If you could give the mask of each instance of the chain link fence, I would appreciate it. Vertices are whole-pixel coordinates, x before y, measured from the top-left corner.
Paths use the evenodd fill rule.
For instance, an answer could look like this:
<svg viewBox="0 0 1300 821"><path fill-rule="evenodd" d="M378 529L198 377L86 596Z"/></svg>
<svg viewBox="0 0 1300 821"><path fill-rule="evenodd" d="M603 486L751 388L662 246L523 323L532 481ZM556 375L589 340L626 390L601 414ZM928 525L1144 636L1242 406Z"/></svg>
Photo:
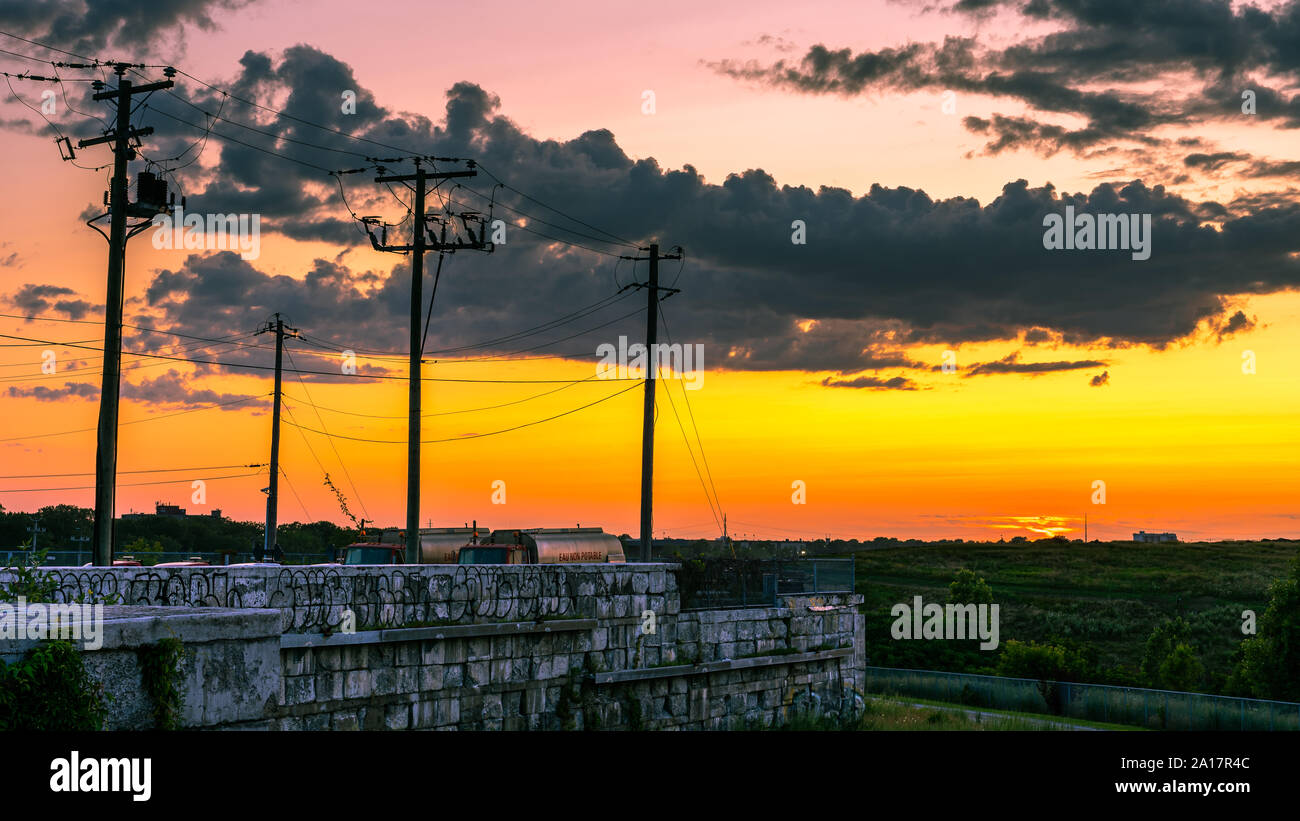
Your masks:
<svg viewBox="0 0 1300 821"><path fill-rule="evenodd" d="M772 607L781 596L815 593L854 592L854 561L847 558L782 560L714 558L685 560L678 578L682 609L724 609L740 607Z"/></svg>
<svg viewBox="0 0 1300 821"><path fill-rule="evenodd" d="M873 667L865 667L865 692L922 698L972 706L1035 713L1168 730L1300 730L1300 703L1274 701L1121 686L1060 682L937 671Z"/></svg>
<svg viewBox="0 0 1300 821"><path fill-rule="evenodd" d="M131 557L146 567L162 563L189 561L196 558L215 566L255 561L252 552L236 554L227 554L211 552L130 552L114 554L116 559ZM93 562L92 550L78 551L48 551L42 566L47 567L79 567ZM285 553L280 563L287 565L302 565L329 562L332 557L319 554ZM22 550L0 550L0 567L5 567L28 564L31 560L32 553Z"/></svg>

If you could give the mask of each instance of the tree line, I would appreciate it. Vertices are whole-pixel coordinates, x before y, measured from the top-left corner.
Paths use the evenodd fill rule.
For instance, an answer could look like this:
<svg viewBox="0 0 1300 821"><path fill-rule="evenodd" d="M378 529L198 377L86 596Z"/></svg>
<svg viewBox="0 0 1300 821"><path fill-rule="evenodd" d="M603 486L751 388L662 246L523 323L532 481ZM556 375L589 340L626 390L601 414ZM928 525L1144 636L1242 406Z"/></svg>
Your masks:
<svg viewBox="0 0 1300 821"><path fill-rule="evenodd" d="M248 554L263 543L265 528L262 522L245 522L207 516L188 516L180 517L146 515L118 519L115 526L116 554L157 552L203 554ZM89 541L78 541L92 536L93 510L66 504L44 506L34 513L5 511L0 505L0 550L30 549L34 538L36 549L56 551L89 550ZM310 523L285 523L276 527L279 548L288 554L307 554L331 558L335 550L356 540L357 531L324 520Z"/></svg>

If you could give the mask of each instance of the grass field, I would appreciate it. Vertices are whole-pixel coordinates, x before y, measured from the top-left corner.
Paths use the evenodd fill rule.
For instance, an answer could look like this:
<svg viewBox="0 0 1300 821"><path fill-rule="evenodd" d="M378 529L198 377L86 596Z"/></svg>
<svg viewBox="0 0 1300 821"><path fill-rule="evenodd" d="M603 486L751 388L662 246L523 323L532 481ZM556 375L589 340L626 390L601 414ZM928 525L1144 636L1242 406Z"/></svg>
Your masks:
<svg viewBox="0 0 1300 821"><path fill-rule="evenodd" d="M842 726L821 720L795 718L779 729L789 731L830 730L865 731L1068 731L1073 729L1056 722L1067 721L1004 711L980 711L974 714L968 707L932 702L922 704L919 700L903 697L899 700L875 696L865 699L863 715L849 726Z"/></svg>
<svg viewBox="0 0 1300 821"><path fill-rule="evenodd" d="M1000 606L1001 643L1011 639L1043 641L1065 638L1096 647L1102 666L1121 668L1136 678L1147 636L1164 619L1180 614L1192 625L1192 642L1207 670L1204 690L1215 692L1230 668L1230 658L1243 637L1241 613L1246 609L1264 612L1269 584L1285 574L1300 545L1286 542L1254 542L1159 544L1113 543L952 543L905 545L856 553L856 591L864 595L869 655L872 665L971 670L971 655L953 656L949 642L895 641L890 637L890 607L920 594L926 602L943 602L956 570L967 567L988 581ZM995 651L984 654L990 668L995 662Z"/></svg>

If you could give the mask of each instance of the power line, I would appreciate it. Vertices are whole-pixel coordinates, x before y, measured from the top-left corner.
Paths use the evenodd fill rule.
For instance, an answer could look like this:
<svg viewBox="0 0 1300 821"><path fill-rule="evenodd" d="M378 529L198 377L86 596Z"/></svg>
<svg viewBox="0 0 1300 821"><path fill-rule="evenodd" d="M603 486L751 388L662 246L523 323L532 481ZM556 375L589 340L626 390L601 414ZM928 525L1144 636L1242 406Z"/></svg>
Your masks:
<svg viewBox="0 0 1300 821"><path fill-rule="evenodd" d="M56 135L59 142L65 142L68 140L60 128L39 109L34 107L18 96L11 83L9 75L5 74L5 81L14 100L36 113L42 118ZM111 163L95 167L85 166L78 163L74 159L68 158L73 165L84 170L97 171L110 167Z"/></svg>
<svg viewBox="0 0 1300 821"><path fill-rule="evenodd" d="M713 499L717 503L717 507L720 513L722 508L704 449L685 385L682 383L681 387L695 437L710 485L713 491ZM662 301L658 306L658 311L664 325L665 335L670 345L672 344L671 334L666 317L662 308ZM671 388L668 392L671 403Z"/></svg>
<svg viewBox="0 0 1300 821"><path fill-rule="evenodd" d="M22 37L8 32L0 31L0 34L43 48L80 59L100 63L97 59L78 54L61 49L33 40ZM42 59L41 62L49 62Z"/></svg>
<svg viewBox="0 0 1300 821"><path fill-rule="evenodd" d="M299 430L300 435L316 463L320 469L323 476L328 476L328 472L319 458L310 442L303 432L304 428L292 421L287 423ZM291 420L295 419L291 405L284 404L283 407L289 414Z"/></svg>
<svg viewBox="0 0 1300 821"><path fill-rule="evenodd" d="M704 492L712 514L719 529L722 530L722 525L719 508L709 494L709 488L705 485L704 478L700 471L699 465L696 460L684 427L672 396L671 387L664 391L670 401L670 405L680 429L698 479ZM658 364L656 360L656 370L658 370Z"/></svg>
<svg viewBox="0 0 1300 821"><path fill-rule="evenodd" d="M263 464L234 464L228 465L180 468L160 468L156 469L120 470L116 472L120 475L125 474L143 474L173 472L182 472L206 470L226 470L240 468L261 468L267 466ZM93 471L87 472L48 474L9 475L0 476L1 479L61 478L94 475Z"/></svg>
<svg viewBox="0 0 1300 821"><path fill-rule="evenodd" d="M477 196L486 202L498 204L512 212L528 219L575 235L586 239L611 245L622 246L634 249L638 247L634 243L607 239L578 231L568 227L536 217L505 203L496 203L495 199L461 182L455 187L460 187ZM505 188L504 184L497 183ZM514 226L521 228L525 226Z"/></svg>
<svg viewBox="0 0 1300 821"><path fill-rule="evenodd" d="M556 318L514 333L469 344L441 349L432 349L425 352L429 356L490 348L506 342L524 338L567 324L630 297L632 293L615 293ZM408 353L387 351L352 345L343 345L305 333L302 341L340 354L345 350L360 354L366 354L366 358L389 358L402 361L407 359Z"/></svg>
<svg viewBox="0 0 1300 821"><path fill-rule="evenodd" d="M102 373L102 365L98 368L86 367L69 367L60 372L49 374L23 374L6 377L0 377L0 383L14 383L41 382L67 378L71 374L76 374L76 378L82 378ZM122 366L119 370L124 372L159 367L167 365L171 358L162 361L148 363L139 361ZM181 347L180 350L188 350L211 347L215 344L220 345L238 344L231 342L193 344ZM102 359L102 357L75 357L74 360L85 359ZM143 356L147 355L124 352L132 355ZM63 343L62 347L70 347L67 343Z"/></svg>
<svg viewBox="0 0 1300 821"><path fill-rule="evenodd" d="M285 480L290 489L292 494L298 502L304 514L305 518L309 521L313 518L307 509L292 483L287 473L281 465L280 474Z"/></svg>
<svg viewBox="0 0 1300 821"><path fill-rule="evenodd" d="M328 168L277 152L269 150L216 131L214 127L210 128L198 125L157 108L150 109L168 118L189 126L216 136L220 138L269 155L281 158L332 176L335 172Z"/></svg>
<svg viewBox="0 0 1300 821"><path fill-rule="evenodd" d="M286 113L238 96L208 83L181 69L176 69L179 74L214 91L221 92L240 102L296 122L350 139L364 142L413 156L419 156L418 152L348 133L331 127L318 124Z"/></svg>
<svg viewBox="0 0 1300 821"><path fill-rule="evenodd" d="M225 402L213 403L208 405L167 414L119 423L119 426L155 421L191 413L229 406L265 397L270 393L247 397ZM65 431L4 438L0 442L23 441L31 439L44 438L93 431L98 429L95 427Z"/></svg>
<svg viewBox="0 0 1300 821"><path fill-rule="evenodd" d="M350 474L342 457L331 438L330 445L358 502L361 506L366 518L370 518L368 511ZM310 398L310 393L305 382L300 376L296 376L305 394ZM321 427L326 428L323 419L317 410L316 415ZM295 364L291 352L285 348L285 352L289 357L291 364Z"/></svg>
<svg viewBox="0 0 1300 821"><path fill-rule="evenodd" d="M554 420L600 404L638 387L634 384L601 399L546 418L491 432L439 439L420 440L425 444L433 443L456 442L508 433ZM292 421L288 423L315 433L332 437L375 444L406 444L406 440L382 440L333 434L299 425Z"/></svg>
<svg viewBox="0 0 1300 821"><path fill-rule="evenodd" d="M127 355L175 361L259 370L274 370L274 366L207 360L132 351L122 351ZM484 379L433 377L422 377L421 381L464 383L505 384L550 384L572 382L576 380L547 379ZM337 377L342 376L350 376L360 379L385 379L407 381L407 376L380 374L344 374L340 372L299 369L283 369L286 372ZM101 349L80 345L69 345L46 340L0 334L0 338L7 338L47 344L63 344L68 347L73 347L96 351ZM625 378L611 377L607 381L641 381L640 378L630 377Z"/></svg>
<svg viewBox="0 0 1300 821"><path fill-rule="evenodd" d="M311 121L239 96L205 81L184 70L171 66L135 64L123 64L130 68L168 68L192 81L226 97L297 123L352 140L378 146L405 154L412 158L433 160L437 159L406 148L350 133ZM478 162L477 166L504 188L570 221L617 241L594 238L607 243L636 247L636 242L596 226L556 207L505 182L497 175ZM193 124L155 108L161 114L224 139L328 173L337 173L313 164L242 142L212 129ZM365 156L358 153L307 142L272 132L265 132L226 117L220 117L223 121L289 142L295 142L322 150ZM1 32L27 43L66 54L70 53L36 41ZM212 116L197 105L171 92L167 93L208 116ZM70 55L94 62L94 66L117 65L76 55ZM566 243L596 253L609 253L573 243ZM566 242L530 229L524 229L557 242ZM511 210L539 221L544 221L511 207ZM27 55L18 55L39 62L49 62ZM555 225L559 229L577 234L581 232Z"/></svg>
<svg viewBox="0 0 1300 821"><path fill-rule="evenodd" d="M215 339L185 344L177 343L166 346L175 349L168 353L175 353L220 345L237 345L241 343L225 340ZM34 362L10 363L0 364L0 367L21 367L43 365L44 361ZM70 347L74 345L86 345L96 340L86 340L73 343L56 343L54 347ZM102 353L98 356L76 356L71 358L78 361L102 360ZM64 373L84 373L88 368L70 368ZM43 374L44 377L57 377L63 375L57 372L53 374ZM247 334L231 335L230 340L247 336ZM26 381L20 376L11 378L15 381ZM9 379L0 379L0 381L9 381Z"/></svg>
<svg viewBox="0 0 1300 821"><path fill-rule="evenodd" d="M546 391L513 401L475 408L471 408L422 414L423 418L448 415L453 415L497 409L512 406L566 390L577 385L586 383L600 377L599 373L592 376ZM289 398L317 409L357 417L379 419L405 419L409 417L405 414L397 415L383 415L365 414L317 405L305 400L285 395Z"/></svg>
<svg viewBox="0 0 1300 821"><path fill-rule="evenodd" d="M186 104L215 121L221 121L277 140L300 145L324 151L328 151L368 159L368 155L358 152L325 146L257 128L218 114L213 114L174 93L168 92L169 96ZM144 108L165 114L168 114L155 106L143 105ZM211 125L208 130L212 130Z"/></svg>
<svg viewBox="0 0 1300 821"><path fill-rule="evenodd" d="M486 174L496 180L499 184L521 196L570 220L590 229L606 235L629 247L637 247L636 243L618 235L604 230L570 215L506 183L498 176L479 163L479 167Z"/></svg>
<svg viewBox="0 0 1300 821"><path fill-rule="evenodd" d="M134 483L115 484L116 487L130 487L185 483L189 483L193 481L215 481L260 475L260 471L247 473L212 477L205 477L195 480L190 479L164 480ZM43 492L95 489L95 485L85 486L42 488L28 488L8 490L0 490L0 493L20 493Z"/></svg>

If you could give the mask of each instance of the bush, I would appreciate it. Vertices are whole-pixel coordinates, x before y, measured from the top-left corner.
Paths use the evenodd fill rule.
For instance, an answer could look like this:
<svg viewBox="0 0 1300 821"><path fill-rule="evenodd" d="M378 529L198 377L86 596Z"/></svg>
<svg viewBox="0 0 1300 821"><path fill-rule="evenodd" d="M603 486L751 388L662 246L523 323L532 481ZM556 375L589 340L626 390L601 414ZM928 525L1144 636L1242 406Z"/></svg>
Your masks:
<svg viewBox="0 0 1300 821"><path fill-rule="evenodd" d="M993 591L983 577L978 577L971 569L961 568L956 574L949 586L948 602L964 604L969 603L994 603Z"/></svg>
<svg viewBox="0 0 1300 821"><path fill-rule="evenodd" d="M20 662L11 665L0 661L0 731L25 730L85 731L102 729L107 710L106 700L100 685L87 674L80 653L72 643L64 641L44 642L28 652Z"/></svg>
<svg viewBox="0 0 1300 821"><path fill-rule="evenodd" d="M1160 670L1178 646L1188 647L1187 642L1191 632L1190 626L1183 617L1179 616L1172 619L1168 619L1156 627L1148 638L1141 663L1141 671L1144 681L1147 686L1165 689L1184 689L1179 687L1167 686Z"/></svg>
<svg viewBox="0 0 1300 821"><path fill-rule="evenodd" d="M1293 562L1289 576L1277 580L1270 588L1270 603L1259 620L1259 631L1257 635L1242 642L1240 666L1233 676L1234 683L1246 688L1258 698L1292 701L1300 701L1300 557Z"/></svg>
<svg viewBox="0 0 1300 821"><path fill-rule="evenodd" d="M1158 669L1158 676L1163 689L1186 691L1194 689L1200 682L1204 674L1204 667L1193 650L1189 645L1180 643L1168 654Z"/></svg>

